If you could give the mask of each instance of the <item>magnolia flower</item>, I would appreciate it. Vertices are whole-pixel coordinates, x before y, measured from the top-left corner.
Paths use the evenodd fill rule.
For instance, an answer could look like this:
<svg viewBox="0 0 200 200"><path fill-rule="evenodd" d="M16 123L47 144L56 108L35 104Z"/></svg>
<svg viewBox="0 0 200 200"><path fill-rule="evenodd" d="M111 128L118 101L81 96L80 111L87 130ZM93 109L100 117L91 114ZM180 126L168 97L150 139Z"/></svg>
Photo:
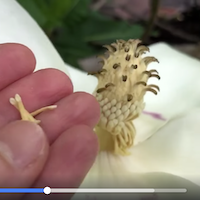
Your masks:
<svg viewBox="0 0 200 200"><path fill-rule="evenodd" d="M144 98L146 105L145 109L141 115L131 123L135 125L136 134L134 138L134 142L129 149L130 155L126 156L120 156L121 152L116 152L111 137L112 133L117 136L116 130L105 126L102 118L106 116L105 111L110 109L110 115L112 108L108 105L104 112L104 104L101 104L102 98L111 98L110 101L117 98L121 98L129 104L128 99L131 92L137 99L138 91L132 91L127 88L123 85L124 74L126 75L125 67L117 72L109 72L113 66L121 60L121 66L130 66L134 68L135 63L142 63L133 58L130 62L124 62L127 57L127 53L123 53L122 58L118 54L111 62L112 52L109 60L105 60L103 70L97 74L99 81L89 77L85 74L74 69L69 68L70 74L77 74L80 79L84 82L89 79L93 88L88 88L87 92L93 93L99 101L102 109L101 119L96 129L99 138L101 149L101 142L104 145L98 156L94 165L88 174L81 186L82 187L139 187L188 188L188 195L193 194L192 198L197 197L200 183L199 179L200 173L199 168L200 164L198 151L199 151L198 140L200 136L198 134L199 102L199 93L194 90L194 78L199 70L198 65L199 61L188 57L165 44L162 43L151 46L151 54L147 55L146 60L157 61L151 55L156 55L161 64L150 63L148 67L148 71L155 72L153 68L157 68L162 80L151 79L148 80L148 85L153 86L158 90L157 83L161 89L160 93L155 97L151 94L146 94ZM128 83L132 87L137 80L143 87L146 86L134 73L134 71L128 71L127 81L132 77L136 78ZM72 80L75 84L77 90L84 90L83 86L77 83L77 77L72 76ZM159 199L173 197L166 195L158 194ZM111 84L105 85L111 81L114 81L118 88L108 88L115 87ZM146 70L146 66L141 66L142 68L138 75ZM200 87L198 81L195 82L196 88ZM137 50L146 49L142 45ZM181 198L189 198L185 193ZM140 195L128 195L132 197L140 197ZM127 129L133 131L128 124ZM103 198L101 195L91 196ZM123 81L115 82L117 78ZM115 198L122 198L118 194ZM104 91L109 92L104 96ZM192 94L187 99L188 93ZM79 195L75 195L74 198L79 197ZM145 83L147 79L142 79ZM118 45L122 44L119 40ZM171 65L168 63L171 59ZM131 119L129 114L127 118ZM133 56L132 52L128 53ZM187 67L192 64L191 68ZM174 197L177 198L177 193ZM105 73L108 73L106 77Z"/></svg>
<svg viewBox="0 0 200 200"><path fill-rule="evenodd" d="M200 137L199 131L200 105L200 84L199 80L200 68L200 62L181 53L173 49L169 46L163 43L158 43L150 47L151 52L148 56L154 56L159 60L160 64L156 63L149 64L148 70L156 69L159 73L161 80L149 79L148 84L155 85L159 85L160 91L157 97L151 93L145 94L144 101L146 104L145 109L138 118L133 120L136 132L133 144L128 147L129 155L116 155L111 151L100 151L95 163L80 187L124 187L173 188L187 188L188 192L183 194L176 194L175 198L187 199L193 195L193 200L199 194L200 184L200 149L199 145ZM32 50L36 57L37 63L36 70L49 67L58 68L71 76L75 91L85 91L92 94L98 84L98 80L94 77L89 76L85 73L75 69L65 64L43 32L28 14L13 0L0 0L1 5L0 20L1 18L0 28L1 32L0 37L0 43L11 42L15 42L23 44L27 46ZM171 194L166 194L158 193L157 198L171 198ZM138 194L132 195L128 194L128 197L134 197L143 198L145 194ZM90 198L102 197L102 195L84 196ZM114 198L121 198L121 195L114 196ZM79 195L75 195L74 198L79 197Z"/></svg>

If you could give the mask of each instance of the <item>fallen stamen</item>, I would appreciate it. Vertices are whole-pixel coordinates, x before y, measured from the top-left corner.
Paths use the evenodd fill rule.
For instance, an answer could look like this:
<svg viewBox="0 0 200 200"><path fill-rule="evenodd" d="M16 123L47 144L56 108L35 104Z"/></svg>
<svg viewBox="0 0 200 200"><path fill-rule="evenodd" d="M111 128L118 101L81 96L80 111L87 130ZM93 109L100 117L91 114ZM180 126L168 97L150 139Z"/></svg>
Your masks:
<svg viewBox="0 0 200 200"><path fill-rule="evenodd" d="M9 100L12 105L20 112L21 118L22 120L34 122L38 124L39 122L40 124L40 120L37 120L33 117L36 115L46 110L51 110L56 108L57 107L56 105L48 106L41 108L31 113L30 113L26 110L24 106L21 98L19 94L17 94L16 93L15 98L10 98L10 100Z"/></svg>

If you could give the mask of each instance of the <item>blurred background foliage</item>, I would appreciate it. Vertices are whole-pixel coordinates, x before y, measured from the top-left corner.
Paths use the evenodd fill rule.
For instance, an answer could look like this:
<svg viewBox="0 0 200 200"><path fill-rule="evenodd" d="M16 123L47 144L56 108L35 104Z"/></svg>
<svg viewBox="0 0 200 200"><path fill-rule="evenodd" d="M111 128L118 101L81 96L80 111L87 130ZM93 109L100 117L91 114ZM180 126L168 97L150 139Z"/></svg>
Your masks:
<svg viewBox="0 0 200 200"><path fill-rule="evenodd" d="M114 0L17 0L30 14L44 31L60 54L65 62L75 67L90 71L95 67L94 56L101 54L104 50L101 45L112 43L117 39L122 39L126 40L139 38L147 45L157 42L163 41L168 43L174 45L181 50L200 58L200 27L199 23L200 19L200 0ZM192 49L195 45L196 54L190 50L187 52L185 45L182 49L183 44L193 44Z"/></svg>
<svg viewBox="0 0 200 200"><path fill-rule="evenodd" d="M78 60L102 53L102 45L113 42L117 39L142 38L145 32L145 29L147 29L145 38L152 34L152 23L148 26L143 22L131 23L125 20L114 19L108 16L102 14L97 10L91 8L92 0L19 0L18 1L29 13L37 22L50 39L64 60L64 61L73 66L80 68ZM152 0L153 10L155 14L159 0ZM154 20L154 15L151 21Z"/></svg>

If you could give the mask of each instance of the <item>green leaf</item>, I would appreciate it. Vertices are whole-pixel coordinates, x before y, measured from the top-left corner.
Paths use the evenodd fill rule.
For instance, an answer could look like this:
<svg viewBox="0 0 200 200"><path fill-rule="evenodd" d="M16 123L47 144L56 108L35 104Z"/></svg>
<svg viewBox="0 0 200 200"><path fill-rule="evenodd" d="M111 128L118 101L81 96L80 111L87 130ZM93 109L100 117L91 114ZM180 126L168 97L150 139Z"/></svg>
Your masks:
<svg viewBox="0 0 200 200"><path fill-rule="evenodd" d="M63 21L64 25L70 28L75 28L73 27L78 26L86 20L90 14L91 10L90 11L90 6L91 0L79 0L75 6L68 12Z"/></svg>
<svg viewBox="0 0 200 200"><path fill-rule="evenodd" d="M58 1L54 0L51 0L50 3L49 8L50 6L50 12L52 15L54 19L59 20L66 16L78 3L81 0L56 0Z"/></svg>
<svg viewBox="0 0 200 200"><path fill-rule="evenodd" d="M62 24L62 19L66 17L73 9L78 3L80 0L33 0L29 1L25 0L18 0L18 1L31 15L38 23L48 34L48 35L57 27L61 24Z"/></svg>
<svg viewBox="0 0 200 200"><path fill-rule="evenodd" d="M36 20L38 24L42 27L46 24L48 20L48 16L45 14L44 10L45 9L41 7L35 2L37 1L18 0L17 0L25 10L27 10L30 15Z"/></svg>
<svg viewBox="0 0 200 200"><path fill-rule="evenodd" d="M117 39L127 39L125 40L132 38L140 38L144 31L144 27L138 24L131 25L129 24L125 21L118 21L112 20L99 14L95 12L90 12L90 14L82 23L77 26L70 27L71 29L71 34L76 34L76 32L78 32L80 36L78 36L83 38L83 42L87 42L104 43L108 43L113 41Z"/></svg>

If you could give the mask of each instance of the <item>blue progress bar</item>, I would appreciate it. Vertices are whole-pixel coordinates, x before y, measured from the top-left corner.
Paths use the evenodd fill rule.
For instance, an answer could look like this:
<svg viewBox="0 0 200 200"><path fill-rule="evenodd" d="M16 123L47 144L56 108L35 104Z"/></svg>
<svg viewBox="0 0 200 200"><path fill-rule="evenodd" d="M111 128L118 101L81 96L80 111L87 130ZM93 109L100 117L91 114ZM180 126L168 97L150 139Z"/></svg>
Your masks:
<svg viewBox="0 0 200 200"><path fill-rule="evenodd" d="M44 188L0 188L0 193L44 193Z"/></svg>

